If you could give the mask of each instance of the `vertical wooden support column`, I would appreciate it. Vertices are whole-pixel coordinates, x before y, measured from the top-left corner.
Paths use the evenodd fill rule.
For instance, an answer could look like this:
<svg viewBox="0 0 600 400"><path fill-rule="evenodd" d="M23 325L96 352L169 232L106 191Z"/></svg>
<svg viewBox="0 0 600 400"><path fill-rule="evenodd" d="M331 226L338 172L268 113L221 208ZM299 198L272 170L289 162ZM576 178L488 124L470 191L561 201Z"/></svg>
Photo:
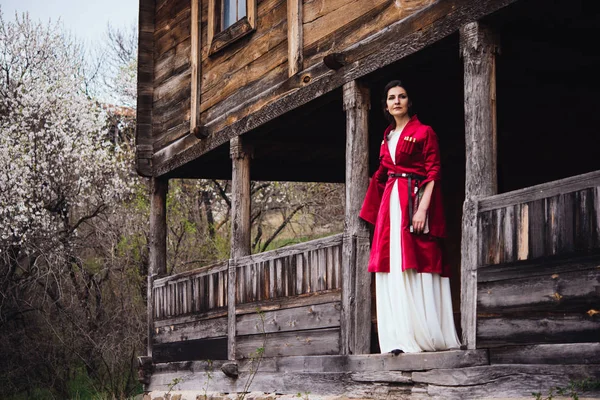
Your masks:
<svg viewBox="0 0 600 400"><path fill-rule="evenodd" d="M148 326L148 356L152 357L152 346L153 326L154 312L153 281L155 278L166 274L167 270L166 265L166 240L167 236L166 211L166 201L168 189L168 180L154 177L151 178L150 193L150 232L149 255L148 288L147 298Z"/></svg>
<svg viewBox="0 0 600 400"><path fill-rule="evenodd" d="M346 171L345 176L346 192L345 221L343 247L342 278L341 354L368 354L370 350L371 316L371 276L367 269L369 254L369 235L367 225L358 216L368 185L368 112L370 108L370 97L368 88L355 81L344 84L344 109L346 113Z"/></svg>
<svg viewBox="0 0 600 400"><path fill-rule="evenodd" d="M463 344L470 349L476 348L477 284L477 256L478 250L477 227L477 197L493 195L497 193L496 108L495 58L497 51L497 43L491 31L479 22L465 24L460 30L460 44L464 67L464 93L466 160L465 201L463 208L462 244L461 253L461 323L463 334Z"/></svg>
<svg viewBox="0 0 600 400"><path fill-rule="evenodd" d="M201 7L201 0L191 0L191 50L190 59L191 75L190 120L190 131L197 137L201 136L200 129L201 81L201 47L200 43Z"/></svg>
<svg viewBox="0 0 600 400"><path fill-rule="evenodd" d="M228 357L231 361L235 359L235 339L236 323L235 308L236 286L236 259L250 254L250 235L251 231L250 202L250 153L247 146L244 145L243 138L238 136L230 140L230 155L232 159L232 177L231 226L231 256L228 279Z"/></svg>
<svg viewBox="0 0 600 400"><path fill-rule="evenodd" d="M227 328L228 344L228 360L235 360L236 348L236 296L237 266L235 260L231 259L229 260L228 275L227 297L228 313L228 324Z"/></svg>
<svg viewBox="0 0 600 400"><path fill-rule="evenodd" d="M302 13L303 9L303 0L287 0L287 12L288 34L288 71L290 77L302 70L303 62L303 17Z"/></svg>

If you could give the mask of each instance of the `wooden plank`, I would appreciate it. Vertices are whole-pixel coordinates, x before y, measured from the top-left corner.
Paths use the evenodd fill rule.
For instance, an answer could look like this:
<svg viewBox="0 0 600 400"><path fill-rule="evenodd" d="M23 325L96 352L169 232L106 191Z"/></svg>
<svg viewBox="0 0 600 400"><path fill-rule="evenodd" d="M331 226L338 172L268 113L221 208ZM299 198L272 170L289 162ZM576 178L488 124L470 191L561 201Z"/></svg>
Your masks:
<svg viewBox="0 0 600 400"><path fill-rule="evenodd" d="M346 313L342 320L345 324L342 329L342 354L368 354L370 350L371 318L371 287L370 283L371 277L367 270L370 247L368 243L369 232L366 222L358 217L368 185L369 177L368 171L369 159L368 152L369 111L371 107L370 92L368 87L356 81L352 81L343 86L343 100L346 117L346 163L345 180L346 184L345 229L344 234L351 239L342 245L347 247L341 251L347 256L342 263L342 282L343 304L344 308L350 307L351 317ZM355 299L353 305L349 298ZM347 279L348 283L343 282Z"/></svg>
<svg viewBox="0 0 600 400"><path fill-rule="evenodd" d="M265 357L304 355L318 355L339 354L339 328L329 328L327 329L287 332L273 333L266 334L266 344L264 347L264 353ZM247 336L237 336L237 343L236 358L245 358L249 357L259 348L263 347L264 335L251 335Z"/></svg>
<svg viewBox="0 0 600 400"><path fill-rule="evenodd" d="M497 157L496 136L496 95L495 56L497 45L490 29L478 22L472 22L461 26L459 31L460 43L460 52L463 59L464 71L464 92L466 160L465 193L465 200L463 206L461 256L461 309L462 343L470 349L476 348L476 342L477 256L482 251L477 241L478 236L477 223L478 204L473 197L480 196L488 196L497 193L497 180L496 161Z"/></svg>
<svg viewBox="0 0 600 400"><path fill-rule="evenodd" d="M490 364L552 364L556 365L575 364L585 365L588 364L600 364L600 342L592 343L577 343L555 344L549 344L518 346L514 346L490 349Z"/></svg>
<svg viewBox="0 0 600 400"><path fill-rule="evenodd" d="M559 180L549 182L493 196L487 197L481 200L481 211L485 211L499 208L511 205L530 202L558 195L579 191L584 189L593 188L600 186L600 170L591 172Z"/></svg>
<svg viewBox="0 0 600 400"><path fill-rule="evenodd" d="M153 53L154 47L154 18L155 0L140 0L138 31L138 62L137 67L138 71L137 91L138 93L136 111L136 170L141 176L150 177L152 174L152 166L150 161L152 157L152 140L153 134L151 121L152 117L153 82L154 76L154 57Z"/></svg>
<svg viewBox="0 0 600 400"><path fill-rule="evenodd" d="M282 260L283 259L279 258L274 260L275 268L275 276L276 290L275 288L276 293L275 296L279 298L281 297L285 297L284 291L283 278L283 271Z"/></svg>
<svg viewBox="0 0 600 400"><path fill-rule="evenodd" d="M376 372L351 373L351 379L356 382L367 382L374 383L372 382L383 383L404 384L412 383L411 374L406 372L394 371L380 371Z"/></svg>
<svg viewBox="0 0 600 400"><path fill-rule="evenodd" d="M321 38L328 35L341 28L346 24L366 13L385 0L368 1L354 0L330 0L326 2L310 2L305 6L306 15L303 21L303 26L305 33L305 46L309 46Z"/></svg>
<svg viewBox="0 0 600 400"><path fill-rule="evenodd" d="M189 340L181 342L168 343L158 344L154 346L153 359L153 363L160 363L182 361L215 359L220 360L224 359L227 354L227 338L215 338L213 339L207 339Z"/></svg>
<svg viewBox="0 0 600 400"><path fill-rule="evenodd" d="M256 313L241 315L237 317L237 336L266 333L296 331L325 328L339 327L340 323L340 314L341 306L340 302L328 303L264 312L262 316ZM262 318L264 318L264 328L262 322Z"/></svg>
<svg viewBox="0 0 600 400"><path fill-rule="evenodd" d="M190 131L193 132L200 127L200 117L202 70L201 71L202 59L200 39L201 25L201 0L191 0L191 49L190 53L191 83L191 90L190 103L191 107L190 114Z"/></svg>
<svg viewBox="0 0 600 400"><path fill-rule="evenodd" d="M345 16L346 22L340 27L332 31L323 31L317 32L314 36L316 40L304 47L305 58L304 67L308 68L322 61L325 55L332 52L338 53L397 22L432 3L421 0L417 0L409 2L398 3L377 0L372 3L373 7L351 20ZM339 3L338 1L330 2L328 1L316 10L320 14L324 12L331 3Z"/></svg>
<svg viewBox="0 0 600 400"><path fill-rule="evenodd" d="M327 280L326 282L327 277L326 252L325 254L326 249L320 249L315 251L315 254L317 258L318 270L318 290L320 291L327 290Z"/></svg>
<svg viewBox="0 0 600 400"><path fill-rule="evenodd" d="M558 274L571 271L581 271L596 268L600 266L600 259L597 253L592 255L579 257L557 257L553 259L540 259L503 265L482 267L478 271L478 282L489 282L503 280L522 278L528 276L541 276L554 274Z"/></svg>
<svg viewBox="0 0 600 400"><path fill-rule="evenodd" d="M460 27L460 44L464 67L464 95L466 148L466 156L469 161L466 165L465 193L467 198L474 196L490 196L497 193L497 176L496 101L496 64L495 57L498 47L497 42L490 28L478 22L472 22Z"/></svg>
<svg viewBox="0 0 600 400"><path fill-rule="evenodd" d="M157 178L151 178L150 219L149 270L149 276L153 278L160 276L165 275L167 271L166 266L166 235L167 231L166 222L166 198L168 190L168 180Z"/></svg>
<svg viewBox="0 0 600 400"><path fill-rule="evenodd" d="M250 254L250 231L251 227L250 216L250 155L248 146L243 141L242 137L237 137L231 140L230 147L230 155L232 159L232 173L231 228L231 254L232 258L236 259Z"/></svg>
<svg viewBox="0 0 600 400"><path fill-rule="evenodd" d="M528 203L517 205L519 212L517 223L517 260L524 260L528 259L529 255L529 224Z"/></svg>
<svg viewBox="0 0 600 400"><path fill-rule="evenodd" d="M287 0L287 15L288 37L288 73L290 77L302 70L303 58L303 34L304 30L302 25L303 15L303 0Z"/></svg>
<svg viewBox="0 0 600 400"><path fill-rule="evenodd" d="M342 293L342 302L341 325L340 331L341 333L340 354L345 355L352 354L355 341L353 328L354 324L355 313L353 313L353 306L354 284L355 275L352 267L356 264L356 241L354 236L349 236L345 235L342 247L342 269L341 273Z"/></svg>
<svg viewBox="0 0 600 400"><path fill-rule="evenodd" d="M591 266L591 269L560 273L549 273L545 275L537 275L514 279L491 282L479 283L477 296L478 312L483 313L506 313L520 311L534 312L545 311L560 312L558 311L572 312L579 311L584 312L600 304L600 293L597 288L600 281L600 269Z"/></svg>
<svg viewBox="0 0 600 400"><path fill-rule="evenodd" d="M293 257L295 261L296 277L296 294L300 294L304 293L304 289L303 285L304 279L304 273L303 258L301 254L295 254L297 255L292 255L289 257Z"/></svg>
<svg viewBox="0 0 600 400"><path fill-rule="evenodd" d="M282 309L329 303L333 302L340 301L340 290L332 290L328 291L302 294L294 297L275 298L271 298L257 302L237 305L236 310L236 314L239 315L256 313L257 309L259 309L264 312Z"/></svg>
<svg viewBox="0 0 600 400"><path fill-rule="evenodd" d="M314 249L309 252L310 266L310 273L311 279L310 284L311 288L311 292L319 291L319 285L320 275L318 255L318 249Z"/></svg>
<svg viewBox="0 0 600 400"><path fill-rule="evenodd" d="M309 373L320 374L329 372L334 373L357 373L370 372L419 371L453 369L490 365L486 350L451 350L440 352L412 353L401 354L396 356L388 354L355 355L349 356L336 355L306 356L266 357L261 360L260 372L276 372L284 374ZM204 374L208 366L202 361L193 361L191 362L175 362L167 364L155 364L155 374L186 371ZM249 360L239 360L238 363L240 372L248 372L252 366ZM214 367L218 368L225 361L214 360ZM193 374L189 379L194 379Z"/></svg>
<svg viewBox="0 0 600 400"><path fill-rule="evenodd" d="M227 317L220 317L204 320L199 320L180 324L158 327L154 329L154 344L159 344L201 339L223 337L227 335Z"/></svg>
<svg viewBox="0 0 600 400"><path fill-rule="evenodd" d="M461 315L462 343L469 349L476 349L477 298L478 260L478 254L480 254L478 239L478 223L477 219L478 211L478 202L472 198L466 198L463 204L461 251L461 290L460 305Z"/></svg>
<svg viewBox="0 0 600 400"><path fill-rule="evenodd" d="M156 287L164 286L168 282L186 280L192 278L204 276L228 270L228 261L219 261L219 262L203 267L196 269L172 275L161 278L155 279L154 283Z"/></svg>
<svg viewBox="0 0 600 400"><path fill-rule="evenodd" d="M502 228L503 228L502 234L504 246L504 250L501 256L502 263L512 262L516 260L517 239L517 235L515 231L517 226L517 219L515 213L515 206L511 206L504 209L505 211Z"/></svg>
<svg viewBox="0 0 600 400"><path fill-rule="evenodd" d="M227 315L228 320L227 329L227 359L231 360L235 360L236 350L236 294L237 272L237 266L234 260L230 260L229 265L228 279L227 296L227 304L228 302Z"/></svg>
<svg viewBox="0 0 600 400"><path fill-rule="evenodd" d="M338 234L305 242L294 245L288 246L278 249L238 258L238 263L243 264L243 265L265 261L270 259L274 259L288 257L295 254L299 254L310 250L323 248L341 244L342 240L342 234Z"/></svg>
<svg viewBox="0 0 600 400"><path fill-rule="evenodd" d="M531 202L528 206L529 208L529 252L530 258L537 258L546 255L545 240L547 227L545 221L545 205L544 199Z"/></svg>
<svg viewBox="0 0 600 400"><path fill-rule="evenodd" d="M252 104L260 103L261 107L250 115L246 111L250 104L241 104L235 115L227 114L234 122L229 125L220 125L219 121L212 122L207 119L206 127L209 137L205 140L181 140L153 155L156 174L162 175L219 146L234 137L249 131L290 111L340 87L345 83L368 74L407 56L453 33L467 20L476 20L497 10L516 0L486 0L482 1L464 0L448 0L428 7L379 31L344 52L349 63L347 67L333 73L320 63L303 73L301 78L297 75L271 86L269 91L252 99ZM284 73L287 75L287 64Z"/></svg>
<svg viewBox="0 0 600 400"><path fill-rule="evenodd" d="M594 211L593 196L594 190L590 188L586 189L582 189L575 194L575 214L574 218L575 224L575 250L587 250L593 248L595 227L593 225L596 218L592 216Z"/></svg>
<svg viewBox="0 0 600 400"><path fill-rule="evenodd" d="M584 313L576 314L557 314L537 317L529 316L518 318L479 318L477 324L477 338L478 346L485 347L495 347L516 344L568 343L597 341L600 328L600 320L597 316L591 317Z"/></svg>
<svg viewBox="0 0 600 400"><path fill-rule="evenodd" d="M536 386L542 377L546 377L548 387L556 385L565 386L565 381L579 379L586 377L597 376L600 371L595 366L575 365L570 366L564 365L560 366L552 365L496 365L492 366L483 366L459 369L444 369L412 373L412 381L420 383L426 383L431 385L464 387L462 388L475 390L477 385L494 384L495 387L504 386L510 380L518 391L517 393L504 394L503 397L523 396L523 383L528 379L535 380ZM488 398L482 393L474 393L474 395L467 398ZM446 393L451 398L462 398L453 393ZM515 381L519 375L527 379ZM556 381L557 377L561 377L560 381ZM527 395L531 395L531 391Z"/></svg>

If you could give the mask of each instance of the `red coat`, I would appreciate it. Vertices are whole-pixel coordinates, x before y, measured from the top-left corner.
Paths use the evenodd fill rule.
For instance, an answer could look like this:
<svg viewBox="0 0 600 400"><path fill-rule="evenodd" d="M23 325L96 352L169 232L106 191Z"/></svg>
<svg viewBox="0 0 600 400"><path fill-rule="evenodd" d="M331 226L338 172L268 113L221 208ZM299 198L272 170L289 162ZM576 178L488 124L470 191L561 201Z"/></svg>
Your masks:
<svg viewBox="0 0 600 400"><path fill-rule="evenodd" d="M371 179L360 214L360 217L375 226L369 264L369 272L390 272L390 222L390 197L392 193L393 184L397 179L402 215L401 237L402 251L402 270L413 268L420 272L438 273L444 276L449 276L449 266L443 260L440 239L446 236L446 230L440 183L440 157L437 136L430 126L421 124L417 117L413 116L401 133L396 150L396 165L392 161L387 142L387 136L392 129L392 125L386 129L380 151L380 166ZM408 179L400 177L387 177L392 173L411 173L427 177L418 185L421 187L430 181L436 181L431 198L428 214L429 234L414 234L409 232ZM404 141L404 137L412 137L411 142ZM414 189L412 193L411 201L414 201Z"/></svg>

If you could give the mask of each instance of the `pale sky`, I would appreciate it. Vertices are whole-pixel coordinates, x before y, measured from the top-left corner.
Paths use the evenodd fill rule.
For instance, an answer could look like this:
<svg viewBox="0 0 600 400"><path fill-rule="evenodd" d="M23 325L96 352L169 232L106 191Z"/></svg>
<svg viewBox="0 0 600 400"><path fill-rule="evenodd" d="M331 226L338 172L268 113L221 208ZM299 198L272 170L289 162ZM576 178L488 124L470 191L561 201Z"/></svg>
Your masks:
<svg viewBox="0 0 600 400"><path fill-rule="evenodd" d="M30 16L33 20L40 20L45 23L50 19L54 22L60 18L66 30L82 41L88 46L93 46L105 38L108 22L114 27L124 30L137 23L139 0L0 0L3 17L6 21L14 20L15 13L29 12Z"/></svg>

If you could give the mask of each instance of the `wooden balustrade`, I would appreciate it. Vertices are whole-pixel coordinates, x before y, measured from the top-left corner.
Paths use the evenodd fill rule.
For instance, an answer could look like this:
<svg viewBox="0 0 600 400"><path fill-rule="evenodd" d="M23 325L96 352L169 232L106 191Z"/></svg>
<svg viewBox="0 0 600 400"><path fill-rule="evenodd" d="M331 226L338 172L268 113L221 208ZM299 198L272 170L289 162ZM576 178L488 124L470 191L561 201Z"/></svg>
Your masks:
<svg viewBox="0 0 600 400"><path fill-rule="evenodd" d="M155 319L163 319L191 313L201 313L227 306L227 276L229 261L224 261L194 270L154 280L153 286L154 314Z"/></svg>
<svg viewBox="0 0 600 400"><path fill-rule="evenodd" d="M342 234L332 236L245 257L237 259L236 303L241 304L294 296L328 290L341 289L341 256ZM198 269L154 280L153 286L154 316L157 320L175 317L182 315L203 313L227 308L228 260Z"/></svg>
<svg viewBox="0 0 600 400"><path fill-rule="evenodd" d="M600 248L600 170L590 173L485 198L479 201L478 208L479 251L478 260L479 266L507 263L538 258L591 250Z"/></svg>
<svg viewBox="0 0 600 400"><path fill-rule="evenodd" d="M294 296L321 291L341 288L341 258L342 234L336 235L280 249L240 258L236 261L237 269L236 304L240 304L273 299Z"/></svg>
<svg viewBox="0 0 600 400"><path fill-rule="evenodd" d="M545 344L585 343L597 341L600 323L597 313L600 295L597 289L600 278L600 171L590 173L478 200L478 235L479 245L477 279L477 347L498 347L501 353L506 346ZM522 350L517 347L514 353Z"/></svg>

